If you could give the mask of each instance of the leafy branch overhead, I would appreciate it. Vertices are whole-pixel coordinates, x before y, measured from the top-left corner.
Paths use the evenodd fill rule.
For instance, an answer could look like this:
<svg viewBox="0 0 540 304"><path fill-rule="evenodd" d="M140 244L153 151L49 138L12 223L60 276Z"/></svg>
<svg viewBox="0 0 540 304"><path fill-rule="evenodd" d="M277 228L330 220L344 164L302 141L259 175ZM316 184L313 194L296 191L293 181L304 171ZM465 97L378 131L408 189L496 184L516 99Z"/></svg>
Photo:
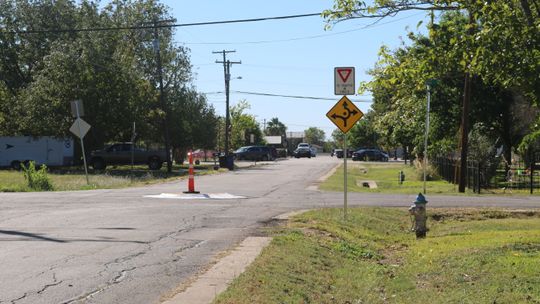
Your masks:
<svg viewBox="0 0 540 304"><path fill-rule="evenodd" d="M437 78L439 85L432 89L432 127L430 131L430 154L444 155L456 151L460 124L461 106L465 74L470 73L472 81L472 93L469 117L471 125L482 123L484 135L489 136L498 145L504 147L505 158L510 159L510 152L518 147L525 136L524 146L536 145L540 136L540 121L538 108L540 97L540 3L532 0L506 0L486 1L466 0L450 1L376 0L370 5L363 1L345 0L336 0L333 9L324 12L328 27L347 20L359 18L387 18L406 11L417 10L426 12L426 17L430 17L427 34L408 32L409 41L395 50L382 46L379 59L370 72L373 81L363 84L362 88L371 92L374 99L371 120L379 137L378 145L410 147L420 153L423 149L423 133L425 121L426 81Z"/></svg>

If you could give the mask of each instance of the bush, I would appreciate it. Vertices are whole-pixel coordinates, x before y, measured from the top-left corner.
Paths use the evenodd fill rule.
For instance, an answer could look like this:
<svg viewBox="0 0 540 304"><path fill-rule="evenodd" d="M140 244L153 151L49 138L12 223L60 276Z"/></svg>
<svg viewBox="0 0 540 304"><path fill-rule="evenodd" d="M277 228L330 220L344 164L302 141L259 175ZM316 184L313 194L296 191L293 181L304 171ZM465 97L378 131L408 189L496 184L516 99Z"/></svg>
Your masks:
<svg viewBox="0 0 540 304"><path fill-rule="evenodd" d="M36 170L35 164L32 160L28 165L22 164L23 174L29 188L36 191L49 191L53 190L53 186L47 174L47 167L43 164L40 169Z"/></svg>
<svg viewBox="0 0 540 304"><path fill-rule="evenodd" d="M429 165L429 160L426 169L426 180L428 181L432 181L439 180L441 179L439 175L438 176L437 168L430 164ZM416 175L416 180L423 181L423 170L424 162L419 160L414 160L415 171Z"/></svg>

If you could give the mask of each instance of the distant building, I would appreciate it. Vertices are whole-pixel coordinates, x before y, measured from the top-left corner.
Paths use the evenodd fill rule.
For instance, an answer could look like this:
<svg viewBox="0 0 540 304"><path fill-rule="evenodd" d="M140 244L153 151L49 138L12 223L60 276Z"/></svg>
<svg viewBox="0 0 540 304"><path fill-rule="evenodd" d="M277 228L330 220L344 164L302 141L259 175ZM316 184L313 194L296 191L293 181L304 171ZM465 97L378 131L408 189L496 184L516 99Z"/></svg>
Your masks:
<svg viewBox="0 0 540 304"><path fill-rule="evenodd" d="M292 153L296 148L299 143L304 142L305 133L303 132L286 132L286 136L284 145L287 147L288 153L290 156Z"/></svg>
<svg viewBox="0 0 540 304"><path fill-rule="evenodd" d="M265 136L264 138L268 145L281 145L283 143L282 138L282 136Z"/></svg>

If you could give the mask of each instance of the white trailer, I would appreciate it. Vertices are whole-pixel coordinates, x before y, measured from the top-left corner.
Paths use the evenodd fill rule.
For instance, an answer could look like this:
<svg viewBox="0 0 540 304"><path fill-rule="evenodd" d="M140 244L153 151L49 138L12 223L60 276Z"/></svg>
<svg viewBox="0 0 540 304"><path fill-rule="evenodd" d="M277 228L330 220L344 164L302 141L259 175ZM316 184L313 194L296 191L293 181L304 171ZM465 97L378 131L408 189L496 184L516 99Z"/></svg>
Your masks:
<svg viewBox="0 0 540 304"><path fill-rule="evenodd" d="M20 136L16 137L0 137L0 167L11 167L15 169L20 169L21 163L33 161L38 165L57 166L65 166L73 164L74 156L74 144L73 139L62 139L51 137L39 137Z"/></svg>

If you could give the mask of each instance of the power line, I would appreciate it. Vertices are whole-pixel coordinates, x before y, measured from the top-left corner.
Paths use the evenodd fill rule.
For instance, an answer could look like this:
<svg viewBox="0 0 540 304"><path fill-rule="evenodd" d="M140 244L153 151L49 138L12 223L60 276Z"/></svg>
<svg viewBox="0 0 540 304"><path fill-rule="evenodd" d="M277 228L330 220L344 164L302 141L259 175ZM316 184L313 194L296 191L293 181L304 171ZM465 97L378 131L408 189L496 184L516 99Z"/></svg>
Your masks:
<svg viewBox="0 0 540 304"><path fill-rule="evenodd" d="M264 44L297 41L315 39L319 38L323 38L331 36L341 35L349 33L373 28L397 22L406 19L425 14L423 12L416 14L400 18L394 19L390 21L382 23L372 23L359 27L359 28L342 31L316 35L288 38L284 39L268 40L251 41L237 42L181 42L182 44L189 45L239 45L246 44L244 45L255 44Z"/></svg>
<svg viewBox="0 0 540 304"><path fill-rule="evenodd" d="M244 19L229 20L187 23L164 25L166 24L148 25L129 26L111 27L79 28L67 29L30 30L0 31L1 33L22 34L30 34L53 33L62 33L85 32L101 32L106 31L129 30L139 30L161 28L186 27L197 26L211 25L228 24L241 23L256 22L276 20L282 20L308 17L321 16L321 13L311 13L309 14L305 14L281 16Z"/></svg>
<svg viewBox="0 0 540 304"><path fill-rule="evenodd" d="M249 95L255 95L269 97L281 97L285 98L306 99L315 100L336 101L337 99L338 98L316 97L310 96L288 95L277 94L267 93L256 92L238 91L232 91L230 92ZM203 93L208 95L217 94L222 94L225 92L221 91L216 91L218 92L209 92ZM357 102L370 103L373 101L369 100L352 100L353 102Z"/></svg>

